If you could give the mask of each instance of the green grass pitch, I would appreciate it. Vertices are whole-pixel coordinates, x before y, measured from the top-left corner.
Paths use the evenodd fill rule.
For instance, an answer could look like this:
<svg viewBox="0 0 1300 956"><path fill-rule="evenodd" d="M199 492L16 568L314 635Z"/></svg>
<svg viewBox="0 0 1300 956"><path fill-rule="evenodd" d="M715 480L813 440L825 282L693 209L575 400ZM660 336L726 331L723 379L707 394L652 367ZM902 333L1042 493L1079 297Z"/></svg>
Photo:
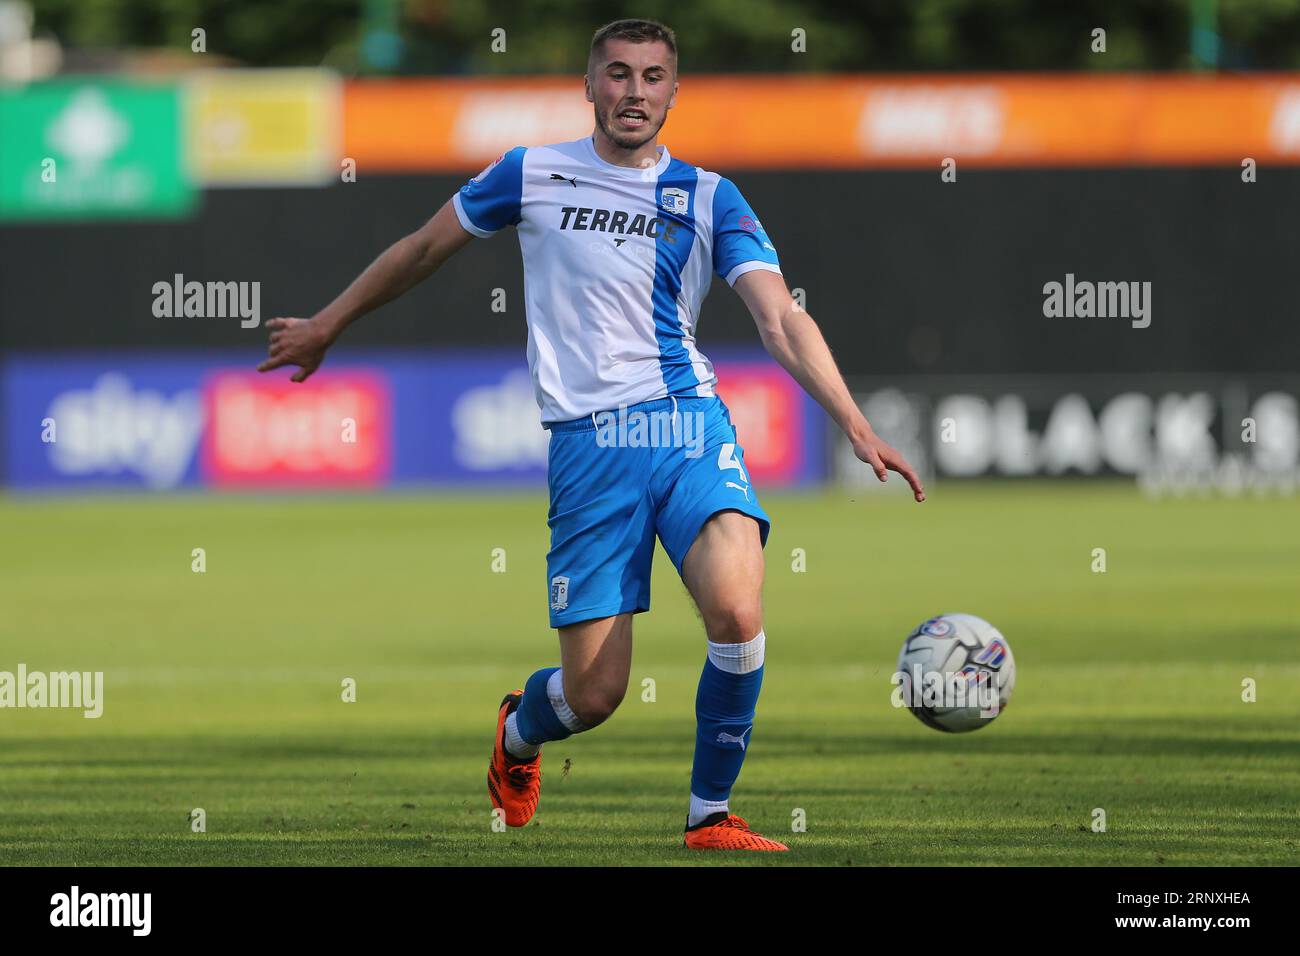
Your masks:
<svg viewBox="0 0 1300 956"><path fill-rule="evenodd" d="M652 612L637 617L630 692L609 723L545 749L542 804L532 826L494 833L484 781L498 701L538 667L558 663L558 641L546 625L546 502L539 496L0 498L0 669L104 671L105 713L96 721L69 710L0 710L0 860L7 864L376 864L955 865L988 864L1151 865L1300 864L1300 499L1143 499L1131 484L945 484L933 486L928 502L843 490L810 496L766 494L775 525L767 549L767 667L751 748L731 803L757 830L790 843L792 854L692 854L681 847L694 735L693 700L704 655L703 631L668 560L657 553ZM1011 707L990 726L970 735L941 735L890 704L890 677L902 639L922 619L949 610L988 617L1010 640L1020 669ZM191 550L205 548L206 573L191 571ZM206 833L191 832L192 809L206 811ZM357 702L341 701L343 679L356 679ZM1106 573L1090 570L1096 548L1106 548ZM1257 701L1242 702L1243 679L1256 681ZM1106 832L1092 831L1094 807L1106 811ZM494 548L505 549L506 572L492 572ZM794 548L806 551L806 572L792 571ZM791 832L797 810L807 832Z"/></svg>

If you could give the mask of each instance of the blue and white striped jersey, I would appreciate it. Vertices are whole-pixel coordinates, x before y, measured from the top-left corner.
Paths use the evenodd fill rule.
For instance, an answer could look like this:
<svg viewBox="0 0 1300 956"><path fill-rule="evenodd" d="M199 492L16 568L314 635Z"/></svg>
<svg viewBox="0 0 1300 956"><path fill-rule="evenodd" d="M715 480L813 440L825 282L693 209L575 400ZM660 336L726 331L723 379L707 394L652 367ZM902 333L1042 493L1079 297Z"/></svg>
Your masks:
<svg viewBox="0 0 1300 956"><path fill-rule="evenodd" d="M731 285L746 272L759 269L780 273L776 250L748 204L730 180L672 158L662 145L657 165L642 170L611 164L599 157L589 137L573 142L508 151L453 196L460 223L475 236L487 237L508 225L516 225L523 257L529 364L543 424L583 417L594 412L668 396L712 396L716 379L712 365L696 348L695 331L701 305L715 272Z"/></svg>

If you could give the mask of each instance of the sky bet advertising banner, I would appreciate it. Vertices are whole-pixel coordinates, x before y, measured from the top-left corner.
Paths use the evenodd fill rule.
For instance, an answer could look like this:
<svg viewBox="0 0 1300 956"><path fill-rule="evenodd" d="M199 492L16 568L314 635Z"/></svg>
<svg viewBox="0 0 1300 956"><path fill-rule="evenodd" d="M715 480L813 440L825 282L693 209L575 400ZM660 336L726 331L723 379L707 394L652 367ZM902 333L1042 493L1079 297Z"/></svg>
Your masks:
<svg viewBox="0 0 1300 956"><path fill-rule="evenodd" d="M0 363L0 407L4 408L3 477L9 487L38 490L140 489L161 491L197 487L221 489L369 489L410 482L483 487L544 487L549 433L542 429L528 370L514 351L392 352L357 350L328 362L304 384L291 384L285 371L257 374L261 354L197 354L193 352L11 355ZM760 486L800 485L826 477L825 414L765 354L739 353L716 362L721 394L730 408L751 473Z"/></svg>

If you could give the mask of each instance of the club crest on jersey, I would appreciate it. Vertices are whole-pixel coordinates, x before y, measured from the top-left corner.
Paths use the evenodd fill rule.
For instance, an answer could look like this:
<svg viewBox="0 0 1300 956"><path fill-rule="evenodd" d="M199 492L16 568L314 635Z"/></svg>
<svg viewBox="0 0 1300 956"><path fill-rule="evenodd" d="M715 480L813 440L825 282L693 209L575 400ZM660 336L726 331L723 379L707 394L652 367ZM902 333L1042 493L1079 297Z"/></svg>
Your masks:
<svg viewBox="0 0 1300 956"><path fill-rule="evenodd" d="M550 590L550 606L552 610L567 610L568 602L570 578L566 576L556 576L552 578Z"/></svg>
<svg viewBox="0 0 1300 956"><path fill-rule="evenodd" d="M661 206L668 212L680 215L686 215L689 207L689 195L686 190L674 187L663 188L661 195Z"/></svg>

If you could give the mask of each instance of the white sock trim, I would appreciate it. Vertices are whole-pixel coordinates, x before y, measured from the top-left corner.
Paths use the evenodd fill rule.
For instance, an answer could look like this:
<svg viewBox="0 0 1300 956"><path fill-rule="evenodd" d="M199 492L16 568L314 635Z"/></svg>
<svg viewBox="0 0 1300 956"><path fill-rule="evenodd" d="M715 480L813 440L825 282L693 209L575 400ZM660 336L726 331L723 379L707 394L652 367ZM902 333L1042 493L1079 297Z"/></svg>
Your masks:
<svg viewBox="0 0 1300 956"><path fill-rule="evenodd" d="M761 630L754 638L745 643L716 643L708 640L708 657L719 669L729 673L738 674L750 673L764 664L765 632Z"/></svg>
<svg viewBox="0 0 1300 956"><path fill-rule="evenodd" d="M507 716L505 727L505 747L513 756L523 759L528 759L537 755L540 751L540 745L530 744L522 738L517 729L517 710Z"/></svg>
<svg viewBox="0 0 1300 956"><path fill-rule="evenodd" d="M587 729L571 708L564 696L563 689L562 669L558 669L548 678L547 689L548 697L554 711L561 722L571 732L577 733Z"/></svg>
<svg viewBox="0 0 1300 956"><path fill-rule="evenodd" d="M722 812L729 812L728 800L716 801L706 801L692 793L690 797L690 803L687 826L693 826L701 822L713 813Z"/></svg>

